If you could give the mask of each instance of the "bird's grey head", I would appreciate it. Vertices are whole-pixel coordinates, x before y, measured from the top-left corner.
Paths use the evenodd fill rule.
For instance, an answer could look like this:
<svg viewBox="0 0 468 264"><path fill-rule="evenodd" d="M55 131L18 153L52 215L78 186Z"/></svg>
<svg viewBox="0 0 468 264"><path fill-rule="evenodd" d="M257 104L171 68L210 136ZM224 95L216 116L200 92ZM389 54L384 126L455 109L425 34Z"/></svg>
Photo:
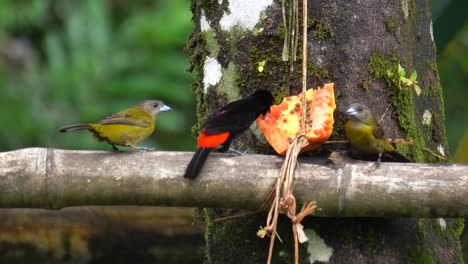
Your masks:
<svg viewBox="0 0 468 264"><path fill-rule="evenodd" d="M158 100L146 100L142 102L138 105L138 106L142 107L144 110L154 117L155 117L161 112L165 112L172 111L172 109L168 106L165 105L162 101Z"/></svg>
<svg viewBox="0 0 468 264"><path fill-rule="evenodd" d="M346 118L347 120L352 119L363 121L369 120L369 118L372 118L372 114L370 110L366 105L359 103L352 103L348 108L346 112Z"/></svg>

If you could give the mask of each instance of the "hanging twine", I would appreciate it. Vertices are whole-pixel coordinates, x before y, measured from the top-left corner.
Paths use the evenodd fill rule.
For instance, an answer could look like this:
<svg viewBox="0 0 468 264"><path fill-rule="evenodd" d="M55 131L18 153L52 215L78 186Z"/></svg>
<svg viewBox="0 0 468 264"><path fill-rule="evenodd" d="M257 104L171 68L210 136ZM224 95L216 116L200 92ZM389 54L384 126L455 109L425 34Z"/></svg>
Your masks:
<svg viewBox="0 0 468 264"><path fill-rule="evenodd" d="M289 147L273 192L267 197L267 202L271 202L274 194L273 201L267 217L266 226L257 233L259 236L263 237L268 233L272 234L270 240L269 253L267 263L271 263L277 227L278 217L280 213L287 215L292 220L292 228L295 244L295 263L299 264L299 248L298 244L306 242L308 239L304 232L301 222L304 217L314 212L317 206L315 201L309 202L304 204L300 212L296 216L296 200L293 194L294 178L294 173L297 162L297 158L303 146L307 141L306 136L306 101L307 79L307 0L303 0L303 31L302 38L303 42L302 49L302 108L301 133L294 139Z"/></svg>

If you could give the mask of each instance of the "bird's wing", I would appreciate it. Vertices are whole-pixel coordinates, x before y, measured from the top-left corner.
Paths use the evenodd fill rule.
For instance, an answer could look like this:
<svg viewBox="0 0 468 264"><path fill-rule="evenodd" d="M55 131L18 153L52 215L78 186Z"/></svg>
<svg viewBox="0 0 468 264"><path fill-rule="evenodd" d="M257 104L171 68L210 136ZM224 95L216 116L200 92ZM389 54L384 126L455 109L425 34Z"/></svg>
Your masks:
<svg viewBox="0 0 468 264"><path fill-rule="evenodd" d="M111 115L100 121L99 124L103 125L116 124L135 126L145 127L149 127L152 123L148 120L144 119L137 115L137 111L136 111L132 109L128 109Z"/></svg>
<svg viewBox="0 0 468 264"><path fill-rule="evenodd" d="M244 130L249 127L251 123L255 120L257 115L256 111L252 111L252 105L249 104L250 102L239 100L241 101L235 101L231 103L226 105L215 112L209 115L209 116L203 125L205 135L206 134L215 134L229 132L238 132Z"/></svg>
<svg viewBox="0 0 468 264"><path fill-rule="evenodd" d="M380 125L381 124L376 123L372 130L372 132L375 138L380 139L384 139L384 131Z"/></svg>

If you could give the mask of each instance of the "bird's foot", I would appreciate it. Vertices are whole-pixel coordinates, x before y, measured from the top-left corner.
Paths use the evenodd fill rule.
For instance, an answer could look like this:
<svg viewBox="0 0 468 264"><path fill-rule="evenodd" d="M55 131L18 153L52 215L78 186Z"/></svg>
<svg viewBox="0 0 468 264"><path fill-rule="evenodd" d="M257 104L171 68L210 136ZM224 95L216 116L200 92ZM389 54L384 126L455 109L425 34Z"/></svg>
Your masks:
<svg viewBox="0 0 468 264"><path fill-rule="evenodd" d="M156 148L144 147L136 147L135 150L139 153L143 153L149 151L154 151L155 149Z"/></svg>
<svg viewBox="0 0 468 264"><path fill-rule="evenodd" d="M379 154L379 156L376 162L371 166L370 171L372 171L376 170L380 168L381 160L381 158L382 154Z"/></svg>
<svg viewBox="0 0 468 264"><path fill-rule="evenodd" d="M229 148L228 150L228 154L229 153L235 156L241 156L248 153L246 152L248 151L244 151L244 152L231 148Z"/></svg>
<svg viewBox="0 0 468 264"><path fill-rule="evenodd" d="M380 168L380 165L381 163L382 162L378 161L374 163L371 168L373 169L371 170L375 170Z"/></svg>

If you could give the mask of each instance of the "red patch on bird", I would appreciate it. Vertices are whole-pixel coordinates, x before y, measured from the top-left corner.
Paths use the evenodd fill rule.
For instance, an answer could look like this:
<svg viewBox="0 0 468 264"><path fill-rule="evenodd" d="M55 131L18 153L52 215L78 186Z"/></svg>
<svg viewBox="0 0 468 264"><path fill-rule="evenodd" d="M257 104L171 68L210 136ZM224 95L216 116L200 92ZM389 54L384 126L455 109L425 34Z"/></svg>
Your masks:
<svg viewBox="0 0 468 264"><path fill-rule="evenodd" d="M199 135L197 146L200 148L214 148L226 142L226 141L229 136L230 132L227 132L219 134L208 135L203 132Z"/></svg>

